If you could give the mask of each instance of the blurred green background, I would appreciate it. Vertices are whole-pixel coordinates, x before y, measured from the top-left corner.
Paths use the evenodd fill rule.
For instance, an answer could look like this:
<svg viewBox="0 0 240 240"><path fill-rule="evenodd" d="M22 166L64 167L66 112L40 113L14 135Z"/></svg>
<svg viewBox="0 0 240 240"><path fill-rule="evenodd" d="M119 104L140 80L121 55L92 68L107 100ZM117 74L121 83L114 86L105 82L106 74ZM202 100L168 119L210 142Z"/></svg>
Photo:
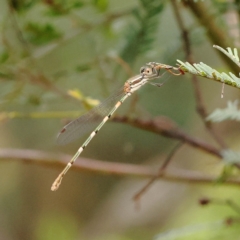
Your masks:
<svg viewBox="0 0 240 240"><path fill-rule="evenodd" d="M228 217L238 217L237 213L222 204L212 205L205 208L198 205L198 199L204 196L217 199L231 199L238 204L240 195L239 187L219 184L201 184L173 182L159 180L142 196L138 210L132 199L135 193L143 187L147 180L130 176L117 176L87 171L77 171L72 169L66 176L59 190L55 192L50 191L51 184L62 168L57 165L45 162L36 164L22 160L21 156L11 157L17 149L28 150L40 150L48 155L52 153L73 155L84 140L84 137L66 146L57 146L56 141L57 134L66 123L87 111L120 87L133 74L138 74L141 66L150 61L154 61L172 65L176 65L176 58L186 61L180 26L173 9L175 3L189 34L194 61L203 62L221 71L234 71L212 46L215 42L209 35L209 29L207 23L202 23L191 5L194 1L128 0L70 0L66 1L56 0L0 0L0 110L0 239L6 240L19 239L55 240L68 239L112 240L143 239L237 239L240 233L239 222L227 227L223 222ZM196 102L190 75L176 77L166 73L160 81L168 80L161 89L148 85L129 98L117 112L117 114L144 119L150 119L156 116L166 116L189 134L217 146L205 128L202 120L196 112ZM80 156L97 160L150 166L157 169L179 141L137 129L126 124L108 122ZM214 21L216 28L224 33L223 48L226 41L233 47L239 47L239 1L203 1L196 3L196 7L204 7L211 18L208 22ZM201 151L184 145L173 158L169 168L194 170L215 176L221 172L223 166L217 158ZM225 86L224 99L220 98L221 84L202 78L199 81L203 101L209 113L216 108L225 107L228 100L235 100L239 94L238 90ZM239 124L232 122L216 124L215 128L228 145L237 150L239 146ZM7 152L5 157L1 153Z"/></svg>

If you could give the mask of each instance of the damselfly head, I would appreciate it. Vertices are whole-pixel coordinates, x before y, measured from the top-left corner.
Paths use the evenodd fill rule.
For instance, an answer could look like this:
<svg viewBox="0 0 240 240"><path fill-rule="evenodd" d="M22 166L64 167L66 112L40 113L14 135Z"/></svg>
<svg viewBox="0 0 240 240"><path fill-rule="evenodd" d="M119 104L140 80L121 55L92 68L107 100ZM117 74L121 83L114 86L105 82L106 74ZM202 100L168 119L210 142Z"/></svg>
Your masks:
<svg viewBox="0 0 240 240"><path fill-rule="evenodd" d="M144 66L140 68L140 74L145 78L151 79L154 78L158 77L160 72L160 68L156 68L156 67L158 64L154 62L150 62L148 63Z"/></svg>
<svg viewBox="0 0 240 240"><path fill-rule="evenodd" d="M180 68L179 66L178 68L168 65L154 62L150 62L145 65L145 66L140 69L140 74L145 78L149 80L153 80L152 79L161 77L160 72L161 69L163 69L175 76L183 75L184 73Z"/></svg>

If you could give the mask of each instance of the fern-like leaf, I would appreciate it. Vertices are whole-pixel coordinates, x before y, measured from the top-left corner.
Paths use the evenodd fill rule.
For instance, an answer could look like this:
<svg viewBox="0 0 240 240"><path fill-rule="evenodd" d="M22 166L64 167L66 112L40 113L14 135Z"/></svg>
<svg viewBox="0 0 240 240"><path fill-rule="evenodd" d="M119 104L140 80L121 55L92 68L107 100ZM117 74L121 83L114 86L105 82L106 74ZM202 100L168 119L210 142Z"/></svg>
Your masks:
<svg viewBox="0 0 240 240"><path fill-rule="evenodd" d="M212 46L217 49L223 53L227 56L237 65L238 65L239 68L240 66L240 65L238 53L237 49L235 47L232 51L232 49L228 47L227 50L227 51L219 46L215 45Z"/></svg>
<svg viewBox="0 0 240 240"><path fill-rule="evenodd" d="M191 73L192 74L210 79L221 82L234 87L240 88L240 78L237 77L232 73L230 71L229 75L223 72L221 73L207 65L201 62L197 64L198 63L194 63L192 66L189 62L185 62L185 63L179 60L176 61L180 63L180 66L179 66L182 71Z"/></svg>
<svg viewBox="0 0 240 240"><path fill-rule="evenodd" d="M135 19L136 23L130 25L126 34L125 38L127 42L120 54L120 55L125 61L129 63L133 62L138 55L146 52L150 49L152 44L154 40L154 35L157 29L159 19L158 14L162 11L164 6L162 2L158 0L154 0L150 1L146 0L140 0L141 6L137 9L133 9L133 15Z"/></svg>
<svg viewBox="0 0 240 240"><path fill-rule="evenodd" d="M224 149L226 150L221 151L221 154L223 158L223 161L227 164L231 164L240 163L240 153L238 152L233 151L229 149Z"/></svg>
<svg viewBox="0 0 240 240"><path fill-rule="evenodd" d="M185 62L185 63L179 60L176 61L181 64L180 65L179 67L182 71L191 73L192 74L203 77L221 82L234 87L240 88L240 78L234 75L233 73L229 72L229 75L224 72L221 73L207 65L207 64L201 62L199 63L190 64L189 62ZM235 48L232 50L231 48L227 48L227 51L224 49L216 45L212 47L216 48L222 52L240 67L240 63L237 49Z"/></svg>
<svg viewBox="0 0 240 240"><path fill-rule="evenodd" d="M223 109L217 109L212 112L206 119L207 121L216 122L221 122L227 120L233 120L240 121L240 111L238 108L238 102L237 100L233 102L229 101L227 105L227 108Z"/></svg>

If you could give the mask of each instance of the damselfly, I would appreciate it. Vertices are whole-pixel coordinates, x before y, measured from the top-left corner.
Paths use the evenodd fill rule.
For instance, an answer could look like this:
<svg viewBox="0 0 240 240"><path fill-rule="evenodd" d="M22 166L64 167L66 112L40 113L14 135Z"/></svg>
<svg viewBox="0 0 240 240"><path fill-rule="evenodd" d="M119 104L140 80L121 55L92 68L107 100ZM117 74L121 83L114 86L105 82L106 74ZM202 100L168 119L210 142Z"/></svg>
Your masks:
<svg viewBox="0 0 240 240"><path fill-rule="evenodd" d="M174 75L179 75L183 74L181 70L177 68L167 65L154 62L150 62L143 66L140 70L140 74L133 77L127 80L124 85L122 89L108 98L101 104L94 108L84 115L66 125L59 134L57 140L59 144L64 144L68 143L77 138L81 135L87 132L92 125L93 121L96 125L95 129L86 140L79 149L56 179L52 185L51 190L56 191L60 185L62 180L64 176L89 143L102 127L111 117L113 114L128 97L134 92L147 83L160 87L162 84L150 82L150 81L161 77L160 72L161 69L164 69ZM171 70L178 71L178 73L173 71Z"/></svg>

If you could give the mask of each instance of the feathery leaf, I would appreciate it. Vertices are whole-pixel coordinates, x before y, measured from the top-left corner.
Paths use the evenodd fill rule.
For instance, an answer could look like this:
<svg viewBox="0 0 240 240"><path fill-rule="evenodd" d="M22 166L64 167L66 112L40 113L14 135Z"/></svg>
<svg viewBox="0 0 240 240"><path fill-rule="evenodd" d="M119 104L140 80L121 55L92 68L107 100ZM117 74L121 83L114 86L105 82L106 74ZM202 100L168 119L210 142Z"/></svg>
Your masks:
<svg viewBox="0 0 240 240"><path fill-rule="evenodd" d="M224 149L226 150L222 150L221 152L222 158L223 156L223 161L227 164L229 164L240 163L240 153L238 152L233 151L229 149Z"/></svg>
<svg viewBox="0 0 240 240"><path fill-rule="evenodd" d="M217 109L212 112L206 119L207 121L216 122L221 122L227 120L233 120L240 121L240 111L238 108L238 102L237 100L233 102L229 101L227 105L227 108L223 109Z"/></svg>
<svg viewBox="0 0 240 240"><path fill-rule="evenodd" d="M133 62L138 55L146 52L150 49L152 44L154 40L154 35L156 31L159 19L158 16L163 9L164 4L160 1L156 0L149 1L145 0L140 0L141 7L133 10L133 15L135 19L136 23L131 25L128 29L127 33L125 38L127 42L120 54L120 55L125 61L129 63Z"/></svg>
<svg viewBox="0 0 240 240"><path fill-rule="evenodd" d="M221 82L234 87L240 88L240 78L234 75L233 73L229 72L229 75L224 72L221 73L202 62L198 63L190 64L189 62L185 62L185 63L179 60L176 61L181 64L180 65L179 67L182 71L191 73L195 75L203 77ZM237 49L235 48L232 50L231 48L227 48L227 51L224 49L216 45L212 46L221 51L235 63L240 67L240 65L238 53Z"/></svg>

